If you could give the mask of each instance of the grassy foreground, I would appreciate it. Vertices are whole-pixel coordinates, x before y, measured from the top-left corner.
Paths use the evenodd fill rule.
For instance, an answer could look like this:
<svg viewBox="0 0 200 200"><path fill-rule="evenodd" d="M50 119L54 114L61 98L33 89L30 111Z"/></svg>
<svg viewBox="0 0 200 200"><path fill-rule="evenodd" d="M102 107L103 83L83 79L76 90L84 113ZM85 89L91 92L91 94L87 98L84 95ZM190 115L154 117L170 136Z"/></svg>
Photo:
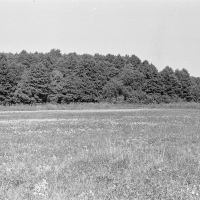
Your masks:
<svg viewBox="0 0 200 200"><path fill-rule="evenodd" d="M172 110L168 109L164 110L153 110L129 112L88 113L46 112L39 113L35 112L25 113L0 113L0 199L5 200L27 200L31 199L52 200L84 200L88 199L95 200L117 200L133 200L158 199L177 200L200 199L200 111L195 109L191 110Z"/></svg>

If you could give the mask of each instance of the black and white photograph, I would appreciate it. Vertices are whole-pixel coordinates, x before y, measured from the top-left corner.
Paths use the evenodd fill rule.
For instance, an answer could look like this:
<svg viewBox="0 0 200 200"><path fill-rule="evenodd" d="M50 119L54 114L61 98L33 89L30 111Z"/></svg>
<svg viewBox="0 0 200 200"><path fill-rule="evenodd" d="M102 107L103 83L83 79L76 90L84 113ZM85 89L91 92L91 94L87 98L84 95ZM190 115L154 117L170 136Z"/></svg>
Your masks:
<svg viewBox="0 0 200 200"><path fill-rule="evenodd" d="M0 0L0 200L200 200L200 0Z"/></svg>

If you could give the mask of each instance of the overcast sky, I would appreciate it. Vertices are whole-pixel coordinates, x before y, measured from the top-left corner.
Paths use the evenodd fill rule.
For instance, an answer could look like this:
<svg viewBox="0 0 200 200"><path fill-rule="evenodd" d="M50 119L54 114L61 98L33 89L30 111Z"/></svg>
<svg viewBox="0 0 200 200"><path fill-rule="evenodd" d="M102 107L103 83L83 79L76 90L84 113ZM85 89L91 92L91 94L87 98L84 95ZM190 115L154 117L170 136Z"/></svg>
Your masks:
<svg viewBox="0 0 200 200"><path fill-rule="evenodd" d="M130 55L134 54L142 60L147 60L161 70L166 66L170 66L174 69L178 69L186 68L192 76L200 76L200 0L0 0L0 52L21 52L23 49L29 52L47 52L54 48L60 49L62 53L66 53L75 52L79 54L86 53L92 54L96 53L105 54L109 53L113 54Z"/></svg>

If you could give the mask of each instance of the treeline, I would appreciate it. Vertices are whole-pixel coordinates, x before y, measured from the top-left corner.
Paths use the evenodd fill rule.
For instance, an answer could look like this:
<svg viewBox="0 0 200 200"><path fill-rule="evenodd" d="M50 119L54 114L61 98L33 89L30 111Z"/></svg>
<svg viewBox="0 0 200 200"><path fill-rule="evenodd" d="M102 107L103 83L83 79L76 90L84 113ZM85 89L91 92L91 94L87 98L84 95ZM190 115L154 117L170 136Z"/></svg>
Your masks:
<svg viewBox="0 0 200 200"><path fill-rule="evenodd" d="M173 69L167 66L160 73L155 66L147 61L141 61L136 55L128 56L115 55L109 54L104 56L99 54L91 55L87 54L79 55L75 53L65 54L61 54L60 50L54 49L47 53L28 53L23 50L20 54L4 53L0 53L0 105L23 104L46 103L48 102L57 103L86 102L117 102L140 103L146 104L153 103L166 103L183 101L188 102L192 101L196 102L200 102L200 78L191 77L186 69L173 71Z"/></svg>

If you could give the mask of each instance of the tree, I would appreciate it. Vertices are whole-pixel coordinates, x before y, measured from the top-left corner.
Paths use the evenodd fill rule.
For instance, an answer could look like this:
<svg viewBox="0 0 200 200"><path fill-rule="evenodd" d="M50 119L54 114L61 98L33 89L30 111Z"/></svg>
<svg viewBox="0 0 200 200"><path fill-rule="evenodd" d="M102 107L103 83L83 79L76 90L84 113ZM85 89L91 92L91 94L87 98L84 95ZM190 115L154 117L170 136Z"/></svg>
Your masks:
<svg viewBox="0 0 200 200"><path fill-rule="evenodd" d="M147 61L142 62L136 55L126 56L107 54L106 56L98 54L93 55L87 54L79 55L75 53L64 54L58 49L53 49L47 53L29 53L24 50L19 53L0 53L0 104L29 103L43 103L50 102L59 103L82 102L99 102L106 99L114 102L125 101L135 103L166 103L179 100L200 102L200 98L199 93L200 89L200 78L191 77L186 69L174 71L168 66L159 73L156 67Z"/></svg>
<svg viewBox="0 0 200 200"><path fill-rule="evenodd" d="M15 96L20 99L21 102L26 103L46 103L48 99L49 91L50 78L50 74L48 68L41 63L40 63L36 65L32 65L30 69L24 71L23 75L22 73L22 78L20 82L18 84L18 88L15 93Z"/></svg>
<svg viewBox="0 0 200 200"><path fill-rule="evenodd" d="M198 84L194 85L191 87L190 95L191 93L192 100L196 102L200 102L200 85L196 85Z"/></svg>
<svg viewBox="0 0 200 200"><path fill-rule="evenodd" d="M67 76L66 76L63 81L62 99L62 103L79 102L83 102L88 100L85 94L85 90L84 85L81 78L77 76L75 75L77 74L72 74Z"/></svg>
<svg viewBox="0 0 200 200"><path fill-rule="evenodd" d="M107 83L104 87L103 90L104 99L106 99L112 102L116 102L118 97L124 95L124 91L123 84L122 82L114 78L112 79L108 82Z"/></svg>
<svg viewBox="0 0 200 200"><path fill-rule="evenodd" d="M79 78L80 78L82 82L82 86L84 89L84 93L82 99L82 101L87 102L93 102L98 101L98 95L97 84L99 75L97 71L97 66L98 66L95 61L90 55L84 54L81 59L80 65L79 66L79 70L77 74Z"/></svg>
<svg viewBox="0 0 200 200"><path fill-rule="evenodd" d="M104 55L96 54L95 53L94 57L93 57L97 64L99 62L103 62L107 59L106 58Z"/></svg>
<svg viewBox="0 0 200 200"><path fill-rule="evenodd" d="M145 61L138 66L138 70L144 75L143 89L141 89L149 95L156 95L161 94L162 96L163 90L163 85L161 79L161 77L158 71L154 65L148 63L150 62L147 61Z"/></svg>
<svg viewBox="0 0 200 200"><path fill-rule="evenodd" d="M112 64L113 64L115 68L120 69L122 69L125 65L125 60L120 54L118 55L113 59Z"/></svg>
<svg viewBox="0 0 200 200"><path fill-rule="evenodd" d="M63 94L62 94L64 86L64 82L63 75L59 70L56 69L54 70L50 73L50 78L49 93L49 97L48 97L50 102L59 103L61 103L63 99Z"/></svg>
<svg viewBox="0 0 200 200"><path fill-rule="evenodd" d="M126 63L127 64L131 64L134 69L137 69L141 63L141 61L137 56L133 55L129 56L131 57L127 56L125 57Z"/></svg>
<svg viewBox="0 0 200 200"><path fill-rule="evenodd" d="M55 67L55 65L61 58L62 60L62 55L59 49L52 49L51 51L45 54L40 54L40 63L41 63L47 67L45 68L47 68L52 71Z"/></svg>
<svg viewBox="0 0 200 200"><path fill-rule="evenodd" d="M1 104L6 104L7 99L8 101L8 96L11 89L12 89L12 85L10 84L9 71L7 59L5 54L1 53L0 56L0 100Z"/></svg>
<svg viewBox="0 0 200 200"><path fill-rule="evenodd" d="M111 54L107 54L105 58L105 62L106 61L110 63L113 63L113 61L115 58L115 56Z"/></svg>
<svg viewBox="0 0 200 200"><path fill-rule="evenodd" d="M177 100L178 100L178 99L181 95L181 84L177 77L176 77L174 72L173 69L167 66L168 67L166 67L159 73L161 74L162 82L164 86L164 95L165 95L169 96L172 101Z"/></svg>
<svg viewBox="0 0 200 200"><path fill-rule="evenodd" d="M3 104L12 104L16 103L16 99L14 97L15 90L17 89L17 85L20 80L21 74L23 73L24 67L23 65L14 63L9 63L5 54L0 54L0 103Z"/></svg>
<svg viewBox="0 0 200 200"><path fill-rule="evenodd" d="M18 54L17 59L17 63L19 63L27 67L28 68L30 68L32 64L33 65L34 65L38 63L39 61L39 56L38 58L37 54L28 53L24 50L19 53L21 54Z"/></svg>
<svg viewBox="0 0 200 200"><path fill-rule="evenodd" d="M198 77L190 77L191 83L192 83L191 88L191 94L192 100L196 102L200 102L200 78Z"/></svg>
<svg viewBox="0 0 200 200"><path fill-rule="evenodd" d="M144 78L145 78L143 74L137 70L133 68L133 65L131 64L126 65L124 68L123 68L121 73L120 74L120 80L121 80L123 84L128 90L129 87L131 91L134 90L140 90L141 92L143 84L145 80Z"/></svg>
<svg viewBox="0 0 200 200"><path fill-rule="evenodd" d="M191 91L192 82L190 78L190 76L187 70L186 69L178 70L178 68L175 72L176 77L177 77L181 84L181 92L180 97L187 101L191 101L192 100Z"/></svg>

